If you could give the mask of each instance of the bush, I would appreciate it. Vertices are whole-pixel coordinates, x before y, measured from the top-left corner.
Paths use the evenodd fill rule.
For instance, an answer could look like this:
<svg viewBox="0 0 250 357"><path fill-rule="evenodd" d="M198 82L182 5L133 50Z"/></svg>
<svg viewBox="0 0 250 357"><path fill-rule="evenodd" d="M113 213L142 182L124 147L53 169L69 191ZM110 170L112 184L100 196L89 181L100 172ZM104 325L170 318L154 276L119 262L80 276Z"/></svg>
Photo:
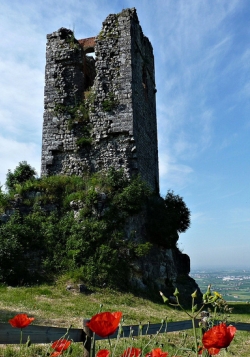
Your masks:
<svg viewBox="0 0 250 357"><path fill-rule="evenodd" d="M13 234L14 227L9 225L4 226L0 227L0 281L4 283L13 284L18 284L21 277L25 272L23 258L23 248L19 239L18 235Z"/></svg>
<svg viewBox="0 0 250 357"><path fill-rule="evenodd" d="M32 271L35 267L37 262L37 253L41 250L40 241L41 236L37 222L32 221L31 216L29 219L21 217L18 213L15 213L8 222L0 225L0 281L10 284L21 284L29 282L32 276Z"/></svg>
<svg viewBox="0 0 250 357"><path fill-rule="evenodd" d="M0 185L0 213L4 213L6 208L8 207L10 199L9 198L8 194L7 194L2 191L2 187Z"/></svg>
<svg viewBox="0 0 250 357"><path fill-rule="evenodd" d="M9 169L6 178L6 182L5 184L8 190L13 190L15 185L18 184L22 184L26 181L35 178L36 173L35 169L30 166L26 161L23 161L19 163L19 164L15 169L13 173Z"/></svg>
<svg viewBox="0 0 250 357"><path fill-rule="evenodd" d="M4 211L6 204L12 200L15 194L19 193L21 199L18 207L19 213L14 214L7 223L0 223L0 282L5 282L9 284L21 284L50 279L56 275L71 271L82 272L84 281L93 285L116 287L128 287L128 277L130 273L130 264L133 260L148 255L153 243L169 248L174 248L178 239L178 233L183 231L190 225L190 213L182 199L170 191L165 199L153 195L145 183L138 176L129 180L122 170L117 171L111 168L107 174L99 173L82 177L74 176L62 176L56 175L39 179L32 177L22 183L13 184L10 193L0 194L0 209ZM141 212L147 212L147 222L148 242L141 242L126 238L124 230L127 217ZM72 205L72 200L76 206L73 212Z"/></svg>
<svg viewBox="0 0 250 357"><path fill-rule="evenodd" d="M186 231L190 226L191 223L190 218L190 211L183 200L183 198L178 195L175 195L174 192L169 190L164 200L166 208L166 211L173 228L177 230L177 232L182 233Z"/></svg>
<svg viewBox="0 0 250 357"><path fill-rule="evenodd" d="M151 194L151 192L146 183L139 178L141 177L135 177L131 182L131 183L124 188L121 193L117 194L114 198L114 203L117 207L118 209L123 210L129 214L133 214L139 212L142 206L146 201L146 200Z"/></svg>
<svg viewBox="0 0 250 357"><path fill-rule="evenodd" d="M125 255L129 243L124 241L124 222L129 212L139 212L149 191L144 183L138 178L129 181L122 171L116 171L111 169L107 175L101 173L83 177L53 176L29 180L12 186L11 196L18 192L21 197L20 214L13 215L7 223L0 225L0 233L2 246L0 254L5 259L0 259L0 281L18 284L30 282L33 275L37 279L49 279L55 274L84 267L85 281L97 285L106 284L114 287L120 281L119 276L126 278L130 270L124 271L130 258ZM80 205L79 215L75 218L70 206L72 200ZM4 205L10 194L6 194L0 202ZM137 254L141 256L146 249L139 247ZM101 202L102 208L99 207L101 197L106 197ZM7 248L9 253L4 257Z"/></svg>
<svg viewBox="0 0 250 357"><path fill-rule="evenodd" d="M155 197L151 197L149 201L148 208L147 223L148 237L151 242L157 244L166 248L175 248L179 237L178 233L184 232L189 228L190 224L190 212L182 198L178 195L175 195L173 191L169 191L164 199Z"/></svg>

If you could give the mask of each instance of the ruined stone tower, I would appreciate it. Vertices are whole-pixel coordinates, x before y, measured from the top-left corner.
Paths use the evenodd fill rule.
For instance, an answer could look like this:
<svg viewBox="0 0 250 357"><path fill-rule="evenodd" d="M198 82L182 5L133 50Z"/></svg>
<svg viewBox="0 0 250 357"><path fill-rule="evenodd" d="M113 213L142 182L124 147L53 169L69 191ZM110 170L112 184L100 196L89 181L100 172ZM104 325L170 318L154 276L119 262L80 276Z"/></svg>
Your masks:
<svg viewBox="0 0 250 357"><path fill-rule="evenodd" d="M42 152L42 164L41 175L48 175L57 174L80 175L85 172L95 172L113 167L116 169L123 168L128 176L138 173L155 191L159 192L158 153L156 115L154 62L153 49L147 37L142 32L135 9L125 9L121 13L109 15L103 23L102 31L94 38L76 40L72 31L62 28L47 36L44 113ZM87 54L95 51L95 59Z"/></svg>

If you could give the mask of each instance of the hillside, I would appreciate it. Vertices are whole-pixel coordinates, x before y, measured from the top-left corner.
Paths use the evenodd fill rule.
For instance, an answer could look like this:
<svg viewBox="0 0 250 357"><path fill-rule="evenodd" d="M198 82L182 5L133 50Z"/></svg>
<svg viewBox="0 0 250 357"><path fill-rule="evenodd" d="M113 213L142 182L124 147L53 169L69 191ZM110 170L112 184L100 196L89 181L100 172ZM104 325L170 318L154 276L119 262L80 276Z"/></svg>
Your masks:
<svg viewBox="0 0 250 357"><path fill-rule="evenodd" d="M88 286L109 287L122 290L136 289L148 294L155 290L162 290L169 295L177 287L189 293L198 288L193 279L189 278L190 265L189 258L177 249L178 232L187 229L190 223L188 210L181 197L170 192L164 199L153 193L138 176L130 180L122 172L111 169L107 174L99 173L82 177L57 175L48 177L37 178L33 175L23 181L19 178L19 182L9 180L9 193L1 193L0 200L1 217L0 234L0 281L10 285L21 285L48 282L66 272L79 279ZM14 174L19 175L20 164ZM13 178L9 172L8 178Z"/></svg>

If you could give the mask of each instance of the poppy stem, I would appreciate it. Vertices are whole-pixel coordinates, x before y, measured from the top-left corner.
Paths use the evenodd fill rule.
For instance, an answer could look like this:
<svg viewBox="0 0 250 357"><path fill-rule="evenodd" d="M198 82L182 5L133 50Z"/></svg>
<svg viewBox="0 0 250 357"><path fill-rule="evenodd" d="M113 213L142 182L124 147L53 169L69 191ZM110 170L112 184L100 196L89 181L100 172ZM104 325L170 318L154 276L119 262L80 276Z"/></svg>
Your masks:
<svg viewBox="0 0 250 357"><path fill-rule="evenodd" d="M195 318L192 318L193 333L195 342L195 348L196 356L198 357L198 348L197 337L195 323Z"/></svg>
<svg viewBox="0 0 250 357"><path fill-rule="evenodd" d="M192 297L192 316L191 320L192 320L193 333L195 344L195 352L197 357L198 357L199 353L198 352L198 346L197 335L196 331L195 320L196 314L194 312L194 307L195 299L196 298Z"/></svg>
<svg viewBox="0 0 250 357"><path fill-rule="evenodd" d="M95 334L93 331L93 336L91 340L91 346L90 353L90 357L95 357Z"/></svg>
<svg viewBox="0 0 250 357"><path fill-rule="evenodd" d="M111 357L114 357L116 349L118 342L120 339L120 337L119 332L118 332L115 345L114 346L113 353L112 351Z"/></svg>
<svg viewBox="0 0 250 357"><path fill-rule="evenodd" d="M108 340L110 348L111 356L113 355L112 352L112 347L109 335L108 338Z"/></svg>
<svg viewBox="0 0 250 357"><path fill-rule="evenodd" d="M150 339L148 343L146 343L142 350L142 355L144 351L148 346L149 344L153 344L152 343L158 336L163 327L164 323L164 321L162 321L162 323L159 329L156 333L152 338L150 336Z"/></svg>
<svg viewBox="0 0 250 357"><path fill-rule="evenodd" d="M23 331L21 327L20 332L20 347L19 352L21 357L22 340L23 336Z"/></svg>

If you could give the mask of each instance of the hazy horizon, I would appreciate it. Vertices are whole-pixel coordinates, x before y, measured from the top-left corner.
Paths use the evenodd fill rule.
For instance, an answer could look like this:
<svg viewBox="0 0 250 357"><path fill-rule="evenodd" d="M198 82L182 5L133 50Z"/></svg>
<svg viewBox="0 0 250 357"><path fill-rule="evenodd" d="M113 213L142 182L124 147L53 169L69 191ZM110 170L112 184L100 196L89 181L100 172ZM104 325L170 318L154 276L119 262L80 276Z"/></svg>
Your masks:
<svg viewBox="0 0 250 357"><path fill-rule="evenodd" d="M190 274L197 271L213 272L216 271L237 271L250 271L250 265L248 266L240 266L242 265L234 266L219 265L217 266L201 266L196 265L198 266L191 267Z"/></svg>

